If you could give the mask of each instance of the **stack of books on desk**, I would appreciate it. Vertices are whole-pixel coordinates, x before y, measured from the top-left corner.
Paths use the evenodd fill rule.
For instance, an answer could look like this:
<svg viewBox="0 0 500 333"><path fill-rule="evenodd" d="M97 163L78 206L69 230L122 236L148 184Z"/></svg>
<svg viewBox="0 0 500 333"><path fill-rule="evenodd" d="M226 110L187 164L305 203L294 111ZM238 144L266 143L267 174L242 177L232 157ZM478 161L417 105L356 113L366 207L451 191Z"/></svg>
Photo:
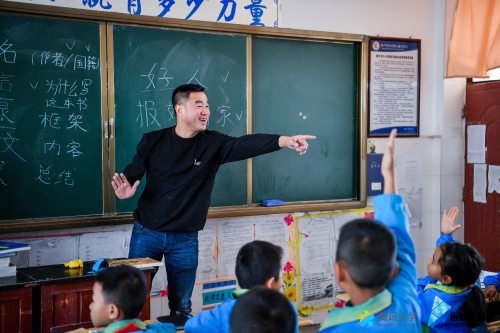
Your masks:
<svg viewBox="0 0 500 333"><path fill-rule="evenodd" d="M10 242L0 241L0 277L16 276L16 266L10 262L11 257L16 255L20 251L27 250L31 249L29 244L15 243Z"/></svg>

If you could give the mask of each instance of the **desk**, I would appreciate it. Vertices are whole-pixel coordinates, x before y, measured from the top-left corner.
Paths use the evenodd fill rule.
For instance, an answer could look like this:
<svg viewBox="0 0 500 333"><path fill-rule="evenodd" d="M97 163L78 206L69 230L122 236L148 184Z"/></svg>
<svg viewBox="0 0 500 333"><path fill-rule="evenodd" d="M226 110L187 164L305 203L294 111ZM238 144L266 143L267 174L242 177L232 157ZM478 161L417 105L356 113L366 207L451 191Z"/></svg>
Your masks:
<svg viewBox="0 0 500 333"><path fill-rule="evenodd" d="M0 295L1 317L0 322L1 332L37 332L47 333L59 330L66 331L82 327L92 327L89 305L92 301L92 292L94 281L94 276L87 273L92 270L93 262L85 262L83 268L68 268L63 265L56 265L22 268L18 269L15 277L0 278ZM150 299L149 294L140 316L141 321L150 319ZM154 268L141 269L145 273L149 291L151 282L150 275L155 272Z"/></svg>
<svg viewBox="0 0 500 333"><path fill-rule="evenodd" d="M0 278L0 332L8 333L13 332L18 332L23 333L32 332L32 288L37 285L34 279L20 272L16 272L16 276Z"/></svg>
<svg viewBox="0 0 500 333"><path fill-rule="evenodd" d="M299 316L298 319L298 323L299 327L303 327L313 325L313 322L310 320ZM67 333L88 333L88 329L85 329L82 328L75 330ZM158 322L155 318L150 320L143 320L143 321L146 325L151 324ZM100 331L104 331L104 328L92 328L92 329ZM186 332L183 330L176 331L180 333L182 333Z"/></svg>

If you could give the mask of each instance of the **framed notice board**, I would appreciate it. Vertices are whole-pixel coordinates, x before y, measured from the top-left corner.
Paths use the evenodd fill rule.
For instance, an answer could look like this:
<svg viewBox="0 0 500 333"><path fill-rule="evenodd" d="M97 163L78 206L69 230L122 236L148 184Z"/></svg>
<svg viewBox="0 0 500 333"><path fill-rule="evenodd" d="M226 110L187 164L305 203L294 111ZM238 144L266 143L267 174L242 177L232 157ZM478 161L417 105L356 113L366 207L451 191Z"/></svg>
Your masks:
<svg viewBox="0 0 500 333"><path fill-rule="evenodd" d="M121 172L132 160L138 143L144 133L176 125L170 97L173 89L181 84L195 82L204 85L210 101L211 115L208 128L233 136L257 133L271 133L284 135L309 134L318 136L304 157L289 149L220 167L215 183L208 218L358 208L366 206L366 124L368 68L368 40L365 36L187 21L65 9L58 7L0 2L0 42L9 47L0 57L0 72L12 85L12 91L0 90L1 123L0 178L7 185L0 185L0 231L6 232L130 223L141 189L131 200L116 200L110 181L115 172ZM282 199L286 205L278 207L262 207L259 203L265 199ZM33 37L21 39L12 31L27 31ZM11 51L17 52L15 64L9 63ZM44 17L32 17L42 12Z"/></svg>
<svg viewBox="0 0 500 333"><path fill-rule="evenodd" d="M420 58L421 50L420 39L409 39L378 37L370 37L369 42L370 51L369 56L369 115L368 136L373 137L379 137L388 136L393 128L398 128L398 136L415 137L419 135Z"/></svg>

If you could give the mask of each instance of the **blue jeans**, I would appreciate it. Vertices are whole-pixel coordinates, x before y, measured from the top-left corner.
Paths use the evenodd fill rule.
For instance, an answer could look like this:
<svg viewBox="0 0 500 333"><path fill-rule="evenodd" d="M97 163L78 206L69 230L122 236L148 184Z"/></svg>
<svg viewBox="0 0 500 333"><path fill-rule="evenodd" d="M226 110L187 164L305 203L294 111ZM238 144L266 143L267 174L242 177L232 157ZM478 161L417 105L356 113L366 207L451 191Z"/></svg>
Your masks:
<svg viewBox="0 0 500 333"><path fill-rule="evenodd" d="M130 244L129 258L135 258L148 257L160 261L165 255L165 266L167 274L169 307L172 315L177 312L189 313L192 311L191 306L191 297L196 277L196 273L198 264L198 232L187 233L167 232L162 232L150 230L135 222L132 232Z"/></svg>

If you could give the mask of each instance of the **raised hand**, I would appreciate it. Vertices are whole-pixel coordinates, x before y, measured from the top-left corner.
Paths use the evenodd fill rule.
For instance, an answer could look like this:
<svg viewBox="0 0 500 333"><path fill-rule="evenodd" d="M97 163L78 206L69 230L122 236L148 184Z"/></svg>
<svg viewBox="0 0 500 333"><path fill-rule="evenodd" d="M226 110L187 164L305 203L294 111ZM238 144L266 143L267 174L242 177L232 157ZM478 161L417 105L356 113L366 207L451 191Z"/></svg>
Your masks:
<svg viewBox="0 0 500 333"><path fill-rule="evenodd" d="M450 235L460 228L462 226L460 225L455 225L455 222L459 211L457 207L453 207L449 210L448 214L445 208L441 222L441 233L446 235Z"/></svg>
<svg viewBox="0 0 500 333"><path fill-rule="evenodd" d="M116 172L113 178L113 182L112 180L111 184L115 191L116 196L120 199L126 199L132 197L135 193L140 183L140 181L136 181L133 186L130 185L126 178L123 174L119 175Z"/></svg>
<svg viewBox="0 0 500 333"><path fill-rule="evenodd" d="M393 129L390 134L388 143L382 160L381 167L381 172L384 178L384 194L391 194L396 193L394 177L394 143L397 132L397 129Z"/></svg>

